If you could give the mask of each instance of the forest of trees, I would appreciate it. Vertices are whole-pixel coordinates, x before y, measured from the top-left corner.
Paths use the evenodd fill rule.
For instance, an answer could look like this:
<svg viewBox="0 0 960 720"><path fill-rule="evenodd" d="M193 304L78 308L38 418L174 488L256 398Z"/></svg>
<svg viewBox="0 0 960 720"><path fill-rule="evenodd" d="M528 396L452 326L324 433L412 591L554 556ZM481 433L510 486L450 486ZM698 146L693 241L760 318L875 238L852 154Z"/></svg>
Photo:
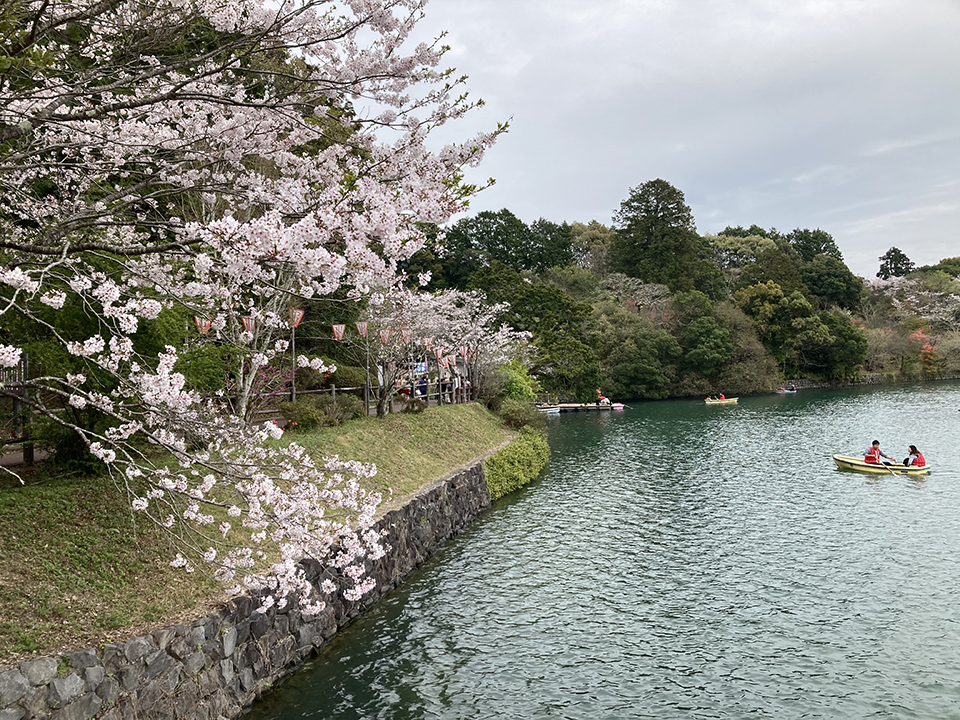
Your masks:
<svg viewBox="0 0 960 720"><path fill-rule="evenodd" d="M877 279L864 280L849 270L831 234L821 229L798 228L786 233L759 227L727 227L717 235L700 235L682 192L663 179L654 179L630 190L609 227L597 222L557 223L541 218L528 225L507 209L481 212L450 227L440 248L420 250L408 264L409 275L430 271L429 289L481 290L490 301L509 304L502 321L532 335L531 371L547 396L591 399L599 386L608 395L624 400L704 395L717 392L739 394L772 390L789 377L834 382L855 381L876 373L890 380L910 380L960 374L960 257L917 269L897 247L882 255Z"/></svg>

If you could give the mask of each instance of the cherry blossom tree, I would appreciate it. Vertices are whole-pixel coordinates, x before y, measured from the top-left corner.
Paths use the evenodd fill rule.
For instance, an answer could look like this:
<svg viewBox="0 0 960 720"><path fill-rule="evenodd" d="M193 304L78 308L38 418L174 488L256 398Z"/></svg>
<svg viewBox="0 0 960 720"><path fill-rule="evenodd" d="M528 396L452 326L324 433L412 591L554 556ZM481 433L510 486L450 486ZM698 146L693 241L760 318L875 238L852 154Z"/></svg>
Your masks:
<svg viewBox="0 0 960 720"><path fill-rule="evenodd" d="M467 377L474 387L480 387L483 380L490 377L495 369L515 359L525 359L530 334L514 330L498 320L508 307L505 303L488 305L482 292L451 290L429 293L398 289L388 294L378 294L371 298L366 315L371 335L371 353L381 369L380 391L378 397L378 415L384 415L395 392L395 385L412 358L430 357L435 349L440 356L461 363L468 372ZM429 338L429 348L424 345L425 338Z"/></svg>
<svg viewBox="0 0 960 720"><path fill-rule="evenodd" d="M362 491L360 481L376 469L336 458L313 460L296 444L277 444L278 429L245 423L251 374L284 349L286 310L299 298L323 297L346 287L354 299L397 285L397 266L425 244L424 226L445 223L480 188L463 183L464 168L477 164L504 126L461 143L430 149L429 133L476 107L452 71L439 69L445 47L436 42L409 47L411 34L424 13L425 0L23 0L0 8L6 35L0 42L0 318L15 316L42 328L90 371L65 373L47 366L28 381L33 410L78 431L132 498L133 506L167 528L185 549L177 564L190 568L199 555L234 589L268 589L267 603L310 592L298 560L313 556L337 571L322 587L356 599L370 588L362 561L383 551L370 528L379 497ZM140 324L174 306L184 307L211 331L205 338L239 348L238 398L204 397L188 387L177 365L181 348L169 346L157 356L139 352L134 339ZM78 337L54 312L75 297L100 330ZM63 408L95 406L110 420L102 431L72 426ZM0 367L15 366L24 351L18 337L0 337ZM319 609L323 597L309 597L309 608ZM4 396L22 390L0 384Z"/></svg>
<svg viewBox="0 0 960 720"><path fill-rule="evenodd" d="M930 323L936 329L942 331L960 331L960 279L944 277L917 278L895 277L887 279L871 279L866 282L867 288L875 295L885 299L889 302L898 319L919 318Z"/></svg>

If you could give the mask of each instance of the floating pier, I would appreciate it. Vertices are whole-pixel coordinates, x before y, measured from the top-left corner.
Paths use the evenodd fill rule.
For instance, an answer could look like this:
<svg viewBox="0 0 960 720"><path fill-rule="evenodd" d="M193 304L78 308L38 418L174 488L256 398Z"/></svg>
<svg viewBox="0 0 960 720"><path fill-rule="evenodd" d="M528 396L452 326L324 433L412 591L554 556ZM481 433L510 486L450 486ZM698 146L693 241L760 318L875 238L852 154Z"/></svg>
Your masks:
<svg viewBox="0 0 960 720"><path fill-rule="evenodd" d="M538 405L537 409L548 414L559 413L582 412L611 411L621 411L627 407L622 403L603 404L593 403L562 403L553 405Z"/></svg>

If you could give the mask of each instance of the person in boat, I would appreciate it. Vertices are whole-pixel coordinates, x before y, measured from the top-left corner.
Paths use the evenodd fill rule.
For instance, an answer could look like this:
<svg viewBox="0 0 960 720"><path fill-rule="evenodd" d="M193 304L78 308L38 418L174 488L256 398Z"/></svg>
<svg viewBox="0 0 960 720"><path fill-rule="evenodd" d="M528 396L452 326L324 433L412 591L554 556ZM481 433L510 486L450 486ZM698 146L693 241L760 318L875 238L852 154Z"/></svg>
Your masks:
<svg viewBox="0 0 960 720"><path fill-rule="evenodd" d="M791 392L795 392L796 391L796 387L792 384L790 385L789 385L787 389Z"/></svg>
<svg viewBox="0 0 960 720"><path fill-rule="evenodd" d="M887 455L880 450L880 444L878 440L874 440L864 453L864 462L871 464L893 464L897 461L895 459ZM886 462L880 458L884 458L891 462Z"/></svg>
<svg viewBox="0 0 960 720"><path fill-rule="evenodd" d="M919 451L915 445L909 445L909 456L902 462L906 466L914 466L918 467L925 466L926 464L923 454Z"/></svg>
<svg viewBox="0 0 960 720"><path fill-rule="evenodd" d="M723 400L725 399L725 395L722 393L720 393L718 397L718 399Z"/></svg>

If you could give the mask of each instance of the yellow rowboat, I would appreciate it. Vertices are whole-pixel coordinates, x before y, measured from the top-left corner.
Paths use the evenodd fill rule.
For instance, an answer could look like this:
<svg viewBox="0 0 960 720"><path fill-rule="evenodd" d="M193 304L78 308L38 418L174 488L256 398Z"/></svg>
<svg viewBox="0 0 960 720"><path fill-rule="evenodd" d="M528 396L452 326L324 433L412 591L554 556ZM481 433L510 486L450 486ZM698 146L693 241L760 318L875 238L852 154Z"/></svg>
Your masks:
<svg viewBox="0 0 960 720"><path fill-rule="evenodd" d="M905 466L901 464L894 464L888 465L872 463L866 463L861 457L838 455L832 455L838 469L878 474L919 475L928 474L931 470L931 465L919 466Z"/></svg>
<svg viewBox="0 0 960 720"><path fill-rule="evenodd" d="M705 399L705 404L710 405L715 405L736 404L738 400L738 397L732 397L734 398L714 399Z"/></svg>

